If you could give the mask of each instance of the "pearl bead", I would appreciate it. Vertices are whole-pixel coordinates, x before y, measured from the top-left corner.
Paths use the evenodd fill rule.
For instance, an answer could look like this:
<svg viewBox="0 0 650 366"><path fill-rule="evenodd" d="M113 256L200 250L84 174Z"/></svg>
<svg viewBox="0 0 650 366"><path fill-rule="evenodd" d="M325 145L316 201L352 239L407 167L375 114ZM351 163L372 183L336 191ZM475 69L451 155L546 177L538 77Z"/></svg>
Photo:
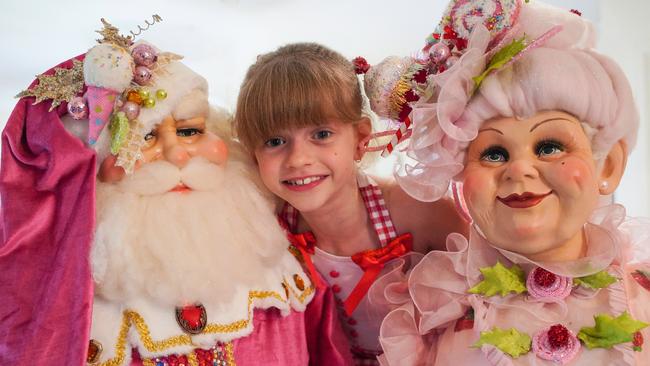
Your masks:
<svg viewBox="0 0 650 366"><path fill-rule="evenodd" d="M155 107L156 102L155 99L151 98L148 98L144 100L144 106L147 108L151 108Z"/></svg>
<svg viewBox="0 0 650 366"><path fill-rule="evenodd" d="M139 95L142 100L146 100L146 99L150 98L151 95L149 90L145 89L141 89L137 91Z"/></svg>
<svg viewBox="0 0 650 366"><path fill-rule="evenodd" d="M167 98L167 92L163 89L158 89L156 92L156 98L160 100L163 100Z"/></svg>

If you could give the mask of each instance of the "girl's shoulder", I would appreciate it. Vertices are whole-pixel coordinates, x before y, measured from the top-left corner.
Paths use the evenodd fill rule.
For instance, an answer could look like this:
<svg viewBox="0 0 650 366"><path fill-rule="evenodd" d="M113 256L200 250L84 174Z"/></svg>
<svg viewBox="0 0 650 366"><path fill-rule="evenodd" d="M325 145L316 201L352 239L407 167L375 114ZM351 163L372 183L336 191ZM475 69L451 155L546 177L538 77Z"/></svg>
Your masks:
<svg viewBox="0 0 650 366"><path fill-rule="evenodd" d="M447 236L451 233L457 232L467 237L468 229L468 224L457 210L455 203L451 197L446 196L437 201L431 202L425 202L419 201L410 196L392 179L373 178L382 193L392 220L399 234L410 232L414 238L414 251L425 253L431 250L444 250Z"/></svg>

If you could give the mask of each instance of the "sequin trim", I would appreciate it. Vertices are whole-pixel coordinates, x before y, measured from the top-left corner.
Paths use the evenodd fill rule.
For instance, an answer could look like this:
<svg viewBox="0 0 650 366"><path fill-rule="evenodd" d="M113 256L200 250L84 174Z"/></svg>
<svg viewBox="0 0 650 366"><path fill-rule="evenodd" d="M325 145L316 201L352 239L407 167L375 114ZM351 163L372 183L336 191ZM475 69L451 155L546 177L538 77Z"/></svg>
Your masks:
<svg viewBox="0 0 650 366"><path fill-rule="evenodd" d="M186 334L172 337L159 341L154 341L151 337L149 329L141 315L135 311L129 310L125 310L116 346L116 356L106 362L95 364L101 366L118 366L123 364L126 356L126 340L129 328L134 325L145 348L150 352L161 352L173 347L184 346L195 346L190 336ZM253 316L253 302L257 299L261 299L274 298L282 302L288 303L289 299L274 291L250 291L248 298L248 318L237 321L227 324L208 324L201 334L230 333L236 332L246 328L250 323ZM289 286L286 281L282 281L292 294L300 303L304 303L309 296L315 292L313 286L309 286L301 293L297 293L292 286ZM234 361L234 351L231 343L226 347L229 363Z"/></svg>

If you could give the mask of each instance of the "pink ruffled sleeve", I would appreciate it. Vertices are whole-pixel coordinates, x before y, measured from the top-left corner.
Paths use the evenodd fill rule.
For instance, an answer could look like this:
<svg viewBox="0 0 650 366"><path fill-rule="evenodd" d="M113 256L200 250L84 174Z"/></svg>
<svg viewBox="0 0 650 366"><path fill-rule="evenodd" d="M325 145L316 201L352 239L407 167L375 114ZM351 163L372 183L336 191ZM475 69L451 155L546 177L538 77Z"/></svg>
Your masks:
<svg viewBox="0 0 650 366"><path fill-rule="evenodd" d="M436 353L436 339L438 334L464 316L469 306L466 299L467 283L464 275L466 264L466 255L467 241L459 234L452 234L448 239L448 249L455 250L450 252L433 251L429 253L415 266L406 279L406 284L393 284L385 293L386 299L400 305L388 314L382 323L380 331L380 341L384 353L380 358L380 364L385 365L423 365L432 363Z"/></svg>

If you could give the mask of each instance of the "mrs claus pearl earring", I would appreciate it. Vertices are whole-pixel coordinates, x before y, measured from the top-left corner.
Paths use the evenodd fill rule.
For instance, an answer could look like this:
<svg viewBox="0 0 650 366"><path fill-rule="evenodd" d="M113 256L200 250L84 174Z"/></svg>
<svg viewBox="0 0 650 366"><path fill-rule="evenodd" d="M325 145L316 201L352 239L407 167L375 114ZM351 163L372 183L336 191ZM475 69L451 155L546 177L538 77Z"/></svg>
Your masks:
<svg viewBox="0 0 650 366"><path fill-rule="evenodd" d="M608 181L602 181L601 183L600 181L599 187L600 191L605 191L609 188L609 184Z"/></svg>

